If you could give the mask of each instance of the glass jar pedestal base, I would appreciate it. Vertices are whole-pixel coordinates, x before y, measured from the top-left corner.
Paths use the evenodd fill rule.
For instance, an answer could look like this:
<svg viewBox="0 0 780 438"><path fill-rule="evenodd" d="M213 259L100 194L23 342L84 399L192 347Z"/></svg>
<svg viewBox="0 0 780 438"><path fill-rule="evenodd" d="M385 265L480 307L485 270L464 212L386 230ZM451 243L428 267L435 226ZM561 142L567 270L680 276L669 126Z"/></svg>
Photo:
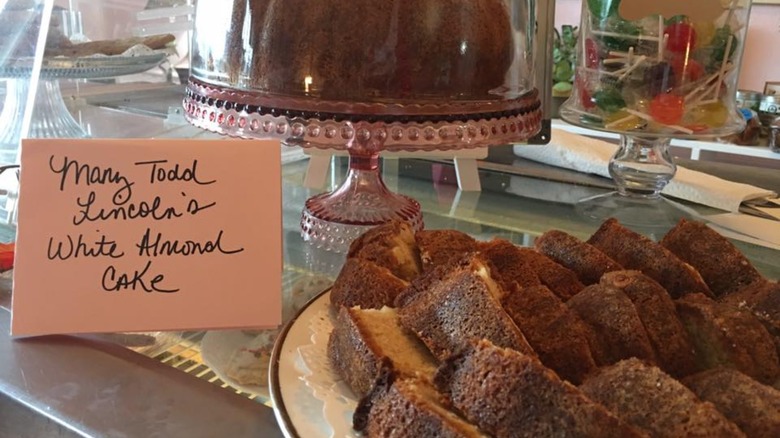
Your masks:
<svg viewBox="0 0 780 438"><path fill-rule="evenodd" d="M695 219L681 205L661 196L653 198L645 198L622 194L618 192L612 192L604 195L600 195L580 200L575 206L576 211L580 214L600 223L609 218L614 218L627 227L650 237L656 236L660 238L682 219Z"/></svg>
<svg viewBox="0 0 780 438"><path fill-rule="evenodd" d="M314 196L306 201L301 220L301 234L304 241L323 249L336 252L346 252L353 240L370 228L395 220L407 221L415 231L423 229L423 219L420 204L412 198L391 192L384 184L381 179L377 156L369 159L371 165L361 166L363 160L350 157L350 170L344 183L335 191Z"/></svg>

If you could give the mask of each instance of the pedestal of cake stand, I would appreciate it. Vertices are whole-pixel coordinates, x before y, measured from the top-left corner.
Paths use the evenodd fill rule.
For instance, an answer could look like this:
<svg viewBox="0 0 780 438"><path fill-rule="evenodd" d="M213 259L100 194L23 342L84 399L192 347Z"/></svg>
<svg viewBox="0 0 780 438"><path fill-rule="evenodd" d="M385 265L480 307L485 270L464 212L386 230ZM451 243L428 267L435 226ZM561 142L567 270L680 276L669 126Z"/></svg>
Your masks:
<svg viewBox="0 0 780 438"><path fill-rule="evenodd" d="M301 220L301 234L304 240L316 246L330 251L345 252L354 239L371 227L394 220L400 220L408 222L416 232L424 227L420 204L415 200L406 196L393 193L387 188L382 180L378 152L362 153L350 149L349 170L344 183L333 192L317 195L306 201Z"/></svg>
<svg viewBox="0 0 780 438"><path fill-rule="evenodd" d="M645 137L621 135L619 148L609 162L609 171L617 187L617 191L607 194L584 199L577 203L576 208L582 214L599 221L612 217L629 226L646 229L670 229L682 218L689 217L686 213L660 194L676 173L676 166L669 152L670 137Z"/></svg>
<svg viewBox="0 0 780 438"><path fill-rule="evenodd" d="M27 136L31 138L84 138L89 136L71 115L64 102L57 79L46 80L42 79L36 94L30 127ZM7 79L6 99L0 118L0 163L14 163L16 159L16 150L21 136L22 120L29 90L29 79Z"/></svg>

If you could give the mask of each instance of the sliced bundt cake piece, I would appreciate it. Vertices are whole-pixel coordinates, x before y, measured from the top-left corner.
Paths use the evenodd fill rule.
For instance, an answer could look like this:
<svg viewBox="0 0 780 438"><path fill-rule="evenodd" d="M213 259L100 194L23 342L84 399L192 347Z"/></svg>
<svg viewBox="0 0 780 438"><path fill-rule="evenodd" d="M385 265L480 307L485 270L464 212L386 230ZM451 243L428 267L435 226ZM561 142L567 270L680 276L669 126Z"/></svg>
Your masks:
<svg viewBox="0 0 780 438"><path fill-rule="evenodd" d="M477 241L467 234L456 230L421 230L414 235L419 248L423 271L427 271L438 265L444 265L454 260L460 259L466 254L477 250Z"/></svg>
<svg viewBox="0 0 780 438"><path fill-rule="evenodd" d="M411 226L407 223L402 221L393 221L386 224L380 225L367 231L352 242L347 255L348 258L359 258L371 261L390 270L395 275L409 282L421 272L421 265L419 253Z"/></svg>
<svg viewBox="0 0 780 438"><path fill-rule="evenodd" d="M695 268L700 274L715 296L721 296L755 284L767 282L764 278L741 252L727 239L703 223L683 219L671 230L665 236L660 243L682 260Z"/></svg>
<svg viewBox="0 0 780 438"><path fill-rule="evenodd" d="M538 251L576 274L581 282L586 285L598 283L604 273L624 269L621 265L592 245L562 231L552 230L545 233L535 240L535 247Z"/></svg>
<svg viewBox="0 0 780 438"><path fill-rule="evenodd" d="M532 286L525 288L518 288L506 294L502 301L504 308L523 333L543 364L553 370L562 378L578 385L585 376L596 368L596 364L591 354L585 324L560 299L545 286Z"/></svg>
<svg viewBox="0 0 780 438"><path fill-rule="evenodd" d="M591 352L597 364L601 366L615 363L623 359L637 357L656 364L656 357L647 333L633 303L621 290L601 285L591 285L569 300L566 304L585 324L590 332L589 340Z"/></svg>
<svg viewBox="0 0 780 438"><path fill-rule="evenodd" d="M621 290L631 300L635 307L658 359L660 368L675 377L682 377L697 372L695 351L682 324L677 316L674 303L667 291L656 282L639 271L616 271L605 274L599 284Z"/></svg>
<svg viewBox="0 0 780 438"><path fill-rule="evenodd" d="M679 259L669 250L645 237L624 227L614 219L607 219L591 237L588 242L609 256L625 268L639 270L659 283L675 298L691 293L702 293L708 296L713 295L699 273L691 266Z"/></svg>
<svg viewBox="0 0 780 438"><path fill-rule="evenodd" d="M491 277L488 267L480 258L479 254L475 253L468 258L468 262L459 264L441 280L433 282L426 290L417 292L403 301L403 306L398 308L401 324L419 337L440 361L467 346L472 339L486 338L498 345L534 354L523 334L504 310L499 302L504 293Z"/></svg>
<svg viewBox="0 0 780 438"><path fill-rule="evenodd" d="M384 367L390 366L400 376L412 376L430 381L436 369L437 362L423 344L412 334L406 331L400 326L395 309L385 308L379 310L341 307L328 342L328 357L333 367L350 387L356 395L362 396L368 393Z"/></svg>
<svg viewBox="0 0 780 438"><path fill-rule="evenodd" d="M764 326L773 338L779 355L780 353L780 283L774 283L767 282L763 283L755 283L736 292L730 293L720 298L720 302L726 305L749 310Z"/></svg>
<svg viewBox="0 0 780 438"><path fill-rule="evenodd" d="M409 286L407 282L397 277L389 270L370 261L357 258L348 258L345 262L331 289L330 298L331 304L337 309L342 306L350 307L357 306L367 309L372 308L378 309L384 306L392 307L397 296Z"/></svg>
<svg viewBox="0 0 780 438"><path fill-rule="evenodd" d="M701 402L694 394L679 382L656 367L648 365L637 359L628 359L601 369L593 375L587 378L580 388L588 397L604 406L610 411L629 424L646 431L653 437L666 437L670 438L687 437L740 437L745 436L738 427L717 411L713 405Z"/></svg>
<svg viewBox="0 0 780 438"><path fill-rule="evenodd" d="M396 438L416 438L431 437L454 438L488 438L478 428L465 420L449 409L450 403L428 383L419 380L399 378L392 373L384 373L369 394L360 401L353 416L353 428L367 437Z"/></svg>
<svg viewBox="0 0 780 438"><path fill-rule="evenodd" d="M468 420L495 437L630 437L643 436L639 431L617 418L603 407L587 398L576 387L561 379L553 372L541 364L537 359L514 350L497 347L486 340L482 340L444 362L437 372L434 381L436 386Z"/></svg>
<svg viewBox="0 0 780 438"><path fill-rule="evenodd" d="M522 287L544 284L564 301L578 293L584 286L573 272L533 249L519 247L504 239L495 239L490 242L480 242L480 251L495 267L502 282L507 283L516 282Z"/></svg>
<svg viewBox="0 0 780 438"><path fill-rule="evenodd" d="M681 381L702 400L714 404L718 411L738 426L748 437L765 438L773 438L780 435L780 390L762 384L732 368L721 367L702 372L685 378Z"/></svg>
<svg viewBox="0 0 780 438"><path fill-rule="evenodd" d="M720 366L733 367L762 383L773 384L780 376L780 364L778 360L778 354L771 336L760 322L748 310L721 304L701 294L690 294L675 301L677 312L697 351L697 359L700 369L704 370Z"/></svg>

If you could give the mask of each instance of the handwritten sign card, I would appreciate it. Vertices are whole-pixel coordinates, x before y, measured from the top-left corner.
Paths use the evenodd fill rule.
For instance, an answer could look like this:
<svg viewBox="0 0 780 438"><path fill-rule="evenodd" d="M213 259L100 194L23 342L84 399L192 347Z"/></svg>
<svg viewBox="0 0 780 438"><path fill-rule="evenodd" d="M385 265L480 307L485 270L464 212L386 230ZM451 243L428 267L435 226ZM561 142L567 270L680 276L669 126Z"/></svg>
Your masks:
<svg viewBox="0 0 780 438"><path fill-rule="evenodd" d="M279 142L213 140L71 140L31 139L23 141L19 218L13 298L12 334L25 336L42 334L254 327L273 327L281 322L281 275L282 271L280 151Z"/></svg>

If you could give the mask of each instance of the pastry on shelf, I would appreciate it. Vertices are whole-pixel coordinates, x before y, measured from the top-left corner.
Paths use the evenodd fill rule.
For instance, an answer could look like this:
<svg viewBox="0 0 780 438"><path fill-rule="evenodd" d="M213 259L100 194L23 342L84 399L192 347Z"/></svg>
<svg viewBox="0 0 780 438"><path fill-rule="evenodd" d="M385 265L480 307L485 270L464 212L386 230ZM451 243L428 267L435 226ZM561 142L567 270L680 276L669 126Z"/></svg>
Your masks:
<svg viewBox="0 0 780 438"><path fill-rule="evenodd" d="M353 241L347 254L347 258L358 258L371 261L390 270L395 275L402 279L409 281L418 276L421 271L421 264L419 252L412 229L407 222L393 221L386 224L372 228Z"/></svg>
<svg viewBox="0 0 780 438"><path fill-rule="evenodd" d="M559 264L569 269L576 274L581 282L585 285L597 284L602 276L607 272L624 269L621 265L593 246L569 234L559 230L552 230L546 232L536 239L534 243L537 250Z"/></svg>
<svg viewBox="0 0 780 438"><path fill-rule="evenodd" d="M372 308L379 309L385 306L392 307L396 297L408 287L408 282L396 277L390 270L371 261L359 258L348 258L345 262L331 289L330 300L333 306L337 308L341 306L351 307L356 306L367 309Z"/></svg>
<svg viewBox="0 0 780 438"><path fill-rule="evenodd" d="M455 230L422 230L415 233L415 239L419 248L423 271L432 270L435 266L444 265L450 262L461 258L466 254L477 250L478 244L474 238L465 233Z"/></svg>

